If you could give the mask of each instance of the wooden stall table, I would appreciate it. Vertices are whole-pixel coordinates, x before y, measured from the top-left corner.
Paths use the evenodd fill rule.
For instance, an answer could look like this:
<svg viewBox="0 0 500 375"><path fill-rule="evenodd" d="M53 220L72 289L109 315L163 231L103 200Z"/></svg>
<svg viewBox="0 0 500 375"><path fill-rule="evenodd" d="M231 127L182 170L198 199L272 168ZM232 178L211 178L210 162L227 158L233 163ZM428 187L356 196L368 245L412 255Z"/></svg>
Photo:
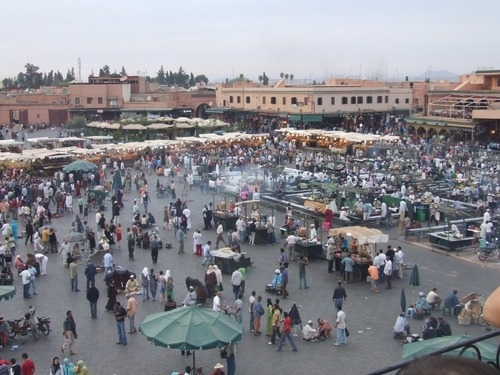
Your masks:
<svg viewBox="0 0 500 375"><path fill-rule="evenodd" d="M436 247L441 248L447 250L459 251L462 249L473 246L473 242L475 241L475 237L469 237L457 238L452 235L445 232L435 232L433 233L429 233L429 241L433 248Z"/></svg>
<svg viewBox="0 0 500 375"><path fill-rule="evenodd" d="M233 252L231 248L222 248L217 250L211 250L211 254L215 259L214 263L219 267L223 273L232 274L236 270L243 267L247 268L251 266L251 261L249 257L246 257L246 253L241 253Z"/></svg>
<svg viewBox="0 0 500 375"><path fill-rule="evenodd" d="M310 242L306 240L296 241L295 248L295 253L298 255L306 255L309 259L316 258L323 259L324 257L323 247L321 243L317 242Z"/></svg>

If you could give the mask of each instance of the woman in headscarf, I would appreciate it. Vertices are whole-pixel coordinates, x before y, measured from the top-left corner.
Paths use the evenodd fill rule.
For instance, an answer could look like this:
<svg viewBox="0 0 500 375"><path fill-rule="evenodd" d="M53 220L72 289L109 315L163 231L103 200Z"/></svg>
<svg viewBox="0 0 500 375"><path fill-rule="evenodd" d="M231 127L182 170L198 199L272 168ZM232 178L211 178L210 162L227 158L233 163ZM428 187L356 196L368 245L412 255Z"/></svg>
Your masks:
<svg viewBox="0 0 500 375"><path fill-rule="evenodd" d="M75 366L71 370L73 374L82 375L88 375L88 370L85 364L82 360L79 360Z"/></svg>
<svg viewBox="0 0 500 375"><path fill-rule="evenodd" d="M217 291L217 277L215 273L214 269L212 265L210 265L206 273L205 278L205 285L208 291L208 297L210 297L214 296Z"/></svg>
<svg viewBox="0 0 500 375"><path fill-rule="evenodd" d="M53 360L52 364L50 368L49 374L52 375L62 375L62 368L58 357L54 357Z"/></svg>
<svg viewBox="0 0 500 375"><path fill-rule="evenodd" d="M272 336L273 332L273 328L272 319L274 310L273 305L271 298L267 298L266 315L266 333L265 331L266 336Z"/></svg>
<svg viewBox="0 0 500 375"><path fill-rule="evenodd" d="M117 291L114 284L114 280L110 279L108 284L107 295L108 300L106 305L105 308L107 311L114 311L115 305L116 303Z"/></svg>
<svg viewBox="0 0 500 375"><path fill-rule="evenodd" d="M151 269L149 275L149 288L151 293L152 299L154 302L156 299L156 294L158 286L158 276L154 273L154 269Z"/></svg>
<svg viewBox="0 0 500 375"><path fill-rule="evenodd" d="M74 367L74 364L70 362L68 358L64 358L62 368L62 375L73 375L73 372L71 371Z"/></svg>
<svg viewBox="0 0 500 375"><path fill-rule="evenodd" d="M15 262L15 267L18 272L19 273L25 269L25 262L22 260L20 255L16 255Z"/></svg>
<svg viewBox="0 0 500 375"><path fill-rule="evenodd" d="M174 299L174 295L173 290L174 286L173 282L173 278L171 275L171 274L170 270L167 270L165 274L166 286L166 300L167 298L167 301L170 296L173 301Z"/></svg>
<svg viewBox="0 0 500 375"><path fill-rule="evenodd" d="M141 277L141 283L143 290L142 295L143 297L143 301L146 301L146 299L150 300L149 289L149 272L147 267L144 267L141 274L140 279Z"/></svg>
<svg viewBox="0 0 500 375"><path fill-rule="evenodd" d="M217 265L213 265L213 267L217 280L217 290L219 291L223 291L222 280L222 273L220 269L219 269Z"/></svg>

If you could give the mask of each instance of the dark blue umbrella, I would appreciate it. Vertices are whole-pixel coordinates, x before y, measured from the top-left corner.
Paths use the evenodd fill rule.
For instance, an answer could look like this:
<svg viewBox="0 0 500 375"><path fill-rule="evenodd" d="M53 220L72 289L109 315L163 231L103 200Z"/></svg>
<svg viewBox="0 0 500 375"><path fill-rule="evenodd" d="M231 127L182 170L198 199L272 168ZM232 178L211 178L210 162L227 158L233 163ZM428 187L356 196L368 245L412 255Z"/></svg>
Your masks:
<svg viewBox="0 0 500 375"><path fill-rule="evenodd" d="M409 285L412 285L413 289L413 298L412 300L414 304L414 288L420 286L420 280L418 266L416 265L414 265L409 281Z"/></svg>
<svg viewBox="0 0 500 375"><path fill-rule="evenodd" d="M406 299L405 292L404 288L401 289L400 304L401 308L403 313L405 313L406 309Z"/></svg>

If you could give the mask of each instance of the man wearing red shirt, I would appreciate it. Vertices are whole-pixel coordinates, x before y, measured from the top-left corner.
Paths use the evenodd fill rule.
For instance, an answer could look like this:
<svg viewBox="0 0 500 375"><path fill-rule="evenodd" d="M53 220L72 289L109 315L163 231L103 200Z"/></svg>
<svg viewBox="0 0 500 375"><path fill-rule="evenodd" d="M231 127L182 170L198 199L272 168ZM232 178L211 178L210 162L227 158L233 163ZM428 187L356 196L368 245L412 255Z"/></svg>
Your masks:
<svg viewBox="0 0 500 375"><path fill-rule="evenodd" d="M21 375L33 375L35 372L35 365L33 361L34 360L29 359L27 353L23 353L22 356L23 362L21 368Z"/></svg>
<svg viewBox="0 0 500 375"><path fill-rule="evenodd" d="M297 351L296 345L295 344L290 334L291 333L292 325L292 320L287 312L284 312L283 328L281 337L278 344L278 349L275 350L277 351L281 351L283 345L286 341L288 339L293 349L293 351Z"/></svg>

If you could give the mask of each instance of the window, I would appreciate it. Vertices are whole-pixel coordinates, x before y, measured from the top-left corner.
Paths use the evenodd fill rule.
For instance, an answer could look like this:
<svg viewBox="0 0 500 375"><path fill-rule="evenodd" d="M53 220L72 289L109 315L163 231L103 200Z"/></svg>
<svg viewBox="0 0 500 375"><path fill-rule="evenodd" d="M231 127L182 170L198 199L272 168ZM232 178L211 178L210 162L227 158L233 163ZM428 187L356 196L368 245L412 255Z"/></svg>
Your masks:
<svg viewBox="0 0 500 375"><path fill-rule="evenodd" d="M342 104L348 104L348 98L346 97L342 97Z"/></svg>
<svg viewBox="0 0 500 375"><path fill-rule="evenodd" d="M386 95L385 98L385 102L387 105L389 97Z"/></svg>
<svg viewBox="0 0 500 375"><path fill-rule="evenodd" d="M78 97L76 98L75 99L75 105L80 105L80 98Z"/></svg>
<svg viewBox="0 0 500 375"><path fill-rule="evenodd" d="M283 97L282 100L282 104L285 105L286 105L286 97Z"/></svg>
<svg viewBox="0 0 500 375"><path fill-rule="evenodd" d="M371 96L367 96L366 101L367 104L372 104L373 102L373 97Z"/></svg>
<svg viewBox="0 0 500 375"><path fill-rule="evenodd" d="M322 106L323 104L323 102L322 97L318 97L317 100L317 104L318 106Z"/></svg>
<svg viewBox="0 0 500 375"><path fill-rule="evenodd" d="M405 104L409 104L409 98L405 98Z"/></svg>
<svg viewBox="0 0 500 375"><path fill-rule="evenodd" d="M399 104L399 98L396 98L395 100L395 104Z"/></svg>
<svg viewBox="0 0 500 375"><path fill-rule="evenodd" d="M241 97L239 96L237 96L237 103L240 104L241 102Z"/></svg>
<svg viewBox="0 0 500 375"><path fill-rule="evenodd" d="M227 103L226 104L226 100L223 100L223 107L226 107Z"/></svg>
<svg viewBox="0 0 500 375"><path fill-rule="evenodd" d="M264 95L262 98L262 104L264 104L265 106L266 102L266 98Z"/></svg>
<svg viewBox="0 0 500 375"><path fill-rule="evenodd" d="M87 104L92 104L92 99L94 98L90 97L87 97Z"/></svg>
<svg viewBox="0 0 500 375"><path fill-rule="evenodd" d="M350 102L352 104L356 104L356 97L354 96L352 96Z"/></svg>
<svg viewBox="0 0 500 375"><path fill-rule="evenodd" d="M103 104L103 98L102 97L98 97L98 104Z"/></svg>
<svg viewBox="0 0 500 375"><path fill-rule="evenodd" d="M335 105L335 97L331 97L331 105Z"/></svg>
<svg viewBox="0 0 500 375"><path fill-rule="evenodd" d="M291 100L291 104L293 105L297 105L297 99L296 97L292 97Z"/></svg>
<svg viewBox="0 0 500 375"><path fill-rule="evenodd" d="M248 104L250 104L250 96L248 96L245 98L245 102Z"/></svg>
<svg viewBox="0 0 500 375"><path fill-rule="evenodd" d="M357 103L359 104L363 104L363 98L362 96L358 96L357 99Z"/></svg>
<svg viewBox="0 0 500 375"><path fill-rule="evenodd" d="M379 103L379 104L383 102L382 96L377 96L377 103Z"/></svg>
<svg viewBox="0 0 500 375"><path fill-rule="evenodd" d="M234 103L234 99L233 96L230 96L229 99L229 103Z"/></svg>
<svg viewBox="0 0 500 375"><path fill-rule="evenodd" d="M309 98L308 97L304 97L304 105L307 106L308 104Z"/></svg>
<svg viewBox="0 0 500 375"><path fill-rule="evenodd" d="M271 104L275 105L276 103L276 97L271 97Z"/></svg>

